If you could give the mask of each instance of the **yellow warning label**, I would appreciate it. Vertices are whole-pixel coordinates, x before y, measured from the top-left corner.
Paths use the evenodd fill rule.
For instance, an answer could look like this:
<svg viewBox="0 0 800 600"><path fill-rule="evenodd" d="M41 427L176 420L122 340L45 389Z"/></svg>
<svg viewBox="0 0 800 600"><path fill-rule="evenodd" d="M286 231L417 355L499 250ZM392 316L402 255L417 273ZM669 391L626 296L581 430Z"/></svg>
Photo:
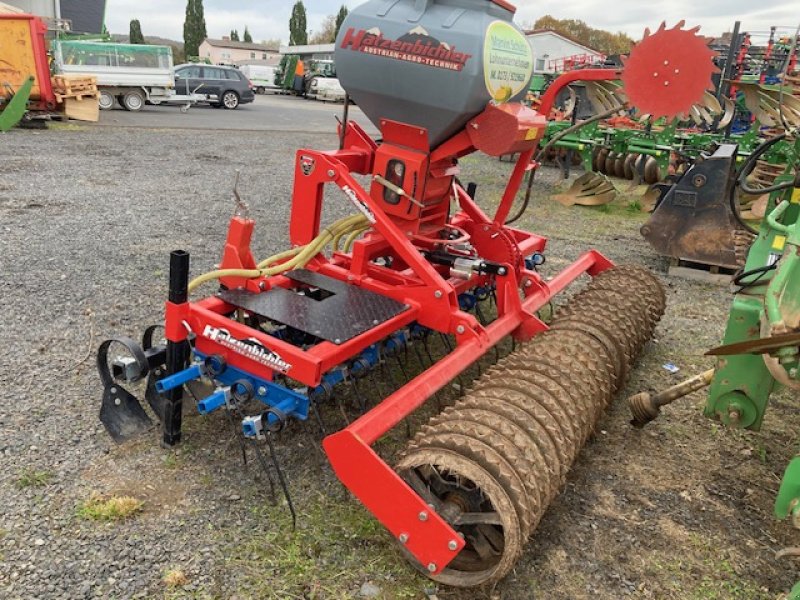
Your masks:
<svg viewBox="0 0 800 600"><path fill-rule="evenodd" d="M790 202L795 204L800 203L800 188L795 188L792 193L791 197Z"/></svg>
<svg viewBox="0 0 800 600"><path fill-rule="evenodd" d="M525 136L525 140L532 140L536 138L539 132L539 128L532 128L528 129Z"/></svg>
<svg viewBox="0 0 800 600"><path fill-rule="evenodd" d="M772 248L781 252L784 248L786 240L786 236L780 235L776 235L774 239L773 238Z"/></svg>

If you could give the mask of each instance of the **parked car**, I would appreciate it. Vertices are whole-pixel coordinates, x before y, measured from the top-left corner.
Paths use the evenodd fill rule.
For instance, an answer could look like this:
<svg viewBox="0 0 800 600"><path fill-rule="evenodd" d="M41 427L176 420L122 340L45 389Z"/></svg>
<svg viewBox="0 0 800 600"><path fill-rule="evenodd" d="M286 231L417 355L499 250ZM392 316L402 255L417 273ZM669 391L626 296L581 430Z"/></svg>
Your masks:
<svg viewBox="0 0 800 600"><path fill-rule="evenodd" d="M252 84L239 70L233 67L216 65L190 64L184 64L175 68L175 89L177 94L195 93L216 108L236 109L240 104L253 103L255 96Z"/></svg>
<svg viewBox="0 0 800 600"><path fill-rule="evenodd" d="M316 76L311 79L306 94L306 98L323 101L342 102L345 100L346 94L338 79L334 77L328 77Z"/></svg>
<svg viewBox="0 0 800 600"><path fill-rule="evenodd" d="M254 89L257 94L264 94L267 90L274 91L278 90L279 86L275 84L275 73L276 67L264 65L241 65L239 68L241 73L247 77L253 85Z"/></svg>

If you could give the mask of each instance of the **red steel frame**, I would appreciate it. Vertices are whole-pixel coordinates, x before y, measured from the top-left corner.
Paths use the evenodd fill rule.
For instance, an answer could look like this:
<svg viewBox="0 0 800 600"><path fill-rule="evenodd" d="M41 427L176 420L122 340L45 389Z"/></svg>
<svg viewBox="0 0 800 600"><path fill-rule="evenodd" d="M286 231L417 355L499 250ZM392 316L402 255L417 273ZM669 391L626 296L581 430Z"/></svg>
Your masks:
<svg viewBox="0 0 800 600"><path fill-rule="evenodd" d="M463 548L465 541L371 449L371 445L507 335L523 341L548 328L536 316L536 312L583 273L593 276L613 265L597 251L588 251L548 282L537 273L506 261L507 274L495 276L499 318L485 326L459 307L457 294L488 282L486 276L474 275L468 280L449 279L447 268L428 263L404 224L386 213L377 194L367 192L352 174L372 175L379 148L355 122L345 124L343 149L329 152L306 150L297 152L290 237L293 246L306 244L319 234L324 185L335 184L372 222L371 234L355 243L352 252L315 257L305 268L401 301L409 309L341 345L324 341L304 350L227 317L234 309L216 297L179 304L166 303L166 337L174 343L186 339L189 330L197 333L196 348L206 354L221 353L230 365L270 380L274 371L201 335L206 325L227 329L236 339L256 339L291 365L287 375L309 386L318 386L324 373L413 322L456 338L455 349L346 428L325 438L322 444L338 477L397 539L402 535L409 552L432 573L439 573ZM504 225L541 134L531 123L543 124L516 108L501 113L490 107L472 123L517 123L521 137L509 141L509 148L522 150L494 217L489 218L452 178L458 172L453 159L474 152L481 139L469 137L470 126L433 151L427 151L427 131L383 121L384 139L391 130L399 135L398 153L409 156L424 146L422 166L441 169L440 177L450 178L459 210L447 223L474 231L488 230L513 241L521 257L545 250L546 238ZM254 268L256 263L249 249L254 222L236 215L231 221L221 268ZM562 76L544 95L542 109L548 112L560 88L577 79L616 79L617 70L586 70ZM229 287L240 287L255 292L293 285L286 276L251 278L228 277L222 280ZM371 258L389 253L396 259L391 269L371 262ZM472 238L479 255L493 251L479 235Z"/></svg>

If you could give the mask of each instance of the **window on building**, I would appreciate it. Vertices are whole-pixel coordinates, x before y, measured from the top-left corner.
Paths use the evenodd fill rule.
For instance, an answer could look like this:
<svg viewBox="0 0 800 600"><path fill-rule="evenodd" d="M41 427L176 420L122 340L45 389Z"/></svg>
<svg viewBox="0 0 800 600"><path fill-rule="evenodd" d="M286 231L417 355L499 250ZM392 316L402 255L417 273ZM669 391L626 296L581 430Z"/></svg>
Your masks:
<svg viewBox="0 0 800 600"><path fill-rule="evenodd" d="M267 59L267 53L265 52L263 53L262 54L262 59L265 60Z"/></svg>
<svg viewBox="0 0 800 600"><path fill-rule="evenodd" d="M250 56L251 59L255 59L256 57L256 53L251 51Z"/></svg>
<svg viewBox="0 0 800 600"><path fill-rule="evenodd" d="M545 60L543 59L536 59L536 66L535 70L538 71L544 71L545 69Z"/></svg>

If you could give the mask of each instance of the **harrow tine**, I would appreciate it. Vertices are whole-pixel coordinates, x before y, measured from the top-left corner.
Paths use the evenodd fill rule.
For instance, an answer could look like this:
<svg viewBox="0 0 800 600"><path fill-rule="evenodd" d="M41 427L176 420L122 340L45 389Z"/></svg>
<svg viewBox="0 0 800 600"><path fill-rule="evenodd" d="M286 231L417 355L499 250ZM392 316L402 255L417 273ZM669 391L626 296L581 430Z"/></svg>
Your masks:
<svg viewBox="0 0 800 600"><path fill-rule="evenodd" d="M345 422L345 426L350 426L350 420L347 415L346 409L344 403L343 403L340 395L335 394L335 400L341 414Z"/></svg>
<svg viewBox="0 0 800 600"><path fill-rule="evenodd" d="M350 375L349 379L355 398L358 402L358 406L360 414L364 414L367 409L367 401L360 389L358 385L355 377L351 376Z"/></svg>
<svg viewBox="0 0 800 600"><path fill-rule="evenodd" d="M419 345L415 342L411 344L413 347L422 371L425 371L428 367L424 362L422 353L419 348ZM441 413L442 407L442 403L440 393L438 390L432 395L436 403L437 411Z"/></svg>
<svg viewBox="0 0 800 600"><path fill-rule="evenodd" d="M453 351L453 347L448 336L440 332L440 336L444 345L445 345L448 354ZM463 396L466 388L464 384L462 376L458 374L457 379L459 390L459 396Z"/></svg>
<svg viewBox="0 0 800 600"><path fill-rule="evenodd" d="M478 300L475 305L476 314L479 321L481 325L485 326L489 323L481 307L481 302L482 301ZM495 356L494 363L500 360L499 350L496 344L493 349Z"/></svg>
<svg viewBox="0 0 800 600"><path fill-rule="evenodd" d="M277 499L275 491L275 482L265 458L258 445L258 441L253 439L252 443L255 448L257 460L263 471L267 477L269 484L270 500L274 506L277 504Z"/></svg>
<svg viewBox="0 0 800 600"><path fill-rule="evenodd" d="M327 432L323 422L322 417L316 402L312 400L309 403L311 410L320 429L321 434L323 437L327 435Z"/></svg>
<svg viewBox="0 0 800 600"><path fill-rule="evenodd" d="M278 475L279 481L285 496L292 518L292 529L296 531L296 522L297 520L296 513L284 475L283 471L280 466L272 439L272 432L267 431L265 437L270 450L270 457Z"/></svg>
<svg viewBox="0 0 800 600"><path fill-rule="evenodd" d="M245 439L241 431L241 427L237 424L233 418L232 411L228 410L225 410L226 417L231 425L233 436L239 443L242 454L243 466L248 467Z"/></svg>
<svg viewBox="0 0 800 600"><path fill-rule="evenodd" d="M387 363L388 355L385 346L380 349L381 360L380 361L382 373L386 376L390 384L390 390L384 397L388 397L392 392L400 388ZM411 433L410 416L404 419L406 431L406 437L411 438ZM408 380L408 378L401 364L401 369L403 372L405 380Z"/></svg>
<svg viewBox="0 0 800 600"><path fill-rule="evenodd" d="M400 357L399 353L395 353L395 358L403 376L404 381L409 381L410 379L404 364ZM411 437L410 415L405 419L406 427L406 431L407 439Z"/></svg>

